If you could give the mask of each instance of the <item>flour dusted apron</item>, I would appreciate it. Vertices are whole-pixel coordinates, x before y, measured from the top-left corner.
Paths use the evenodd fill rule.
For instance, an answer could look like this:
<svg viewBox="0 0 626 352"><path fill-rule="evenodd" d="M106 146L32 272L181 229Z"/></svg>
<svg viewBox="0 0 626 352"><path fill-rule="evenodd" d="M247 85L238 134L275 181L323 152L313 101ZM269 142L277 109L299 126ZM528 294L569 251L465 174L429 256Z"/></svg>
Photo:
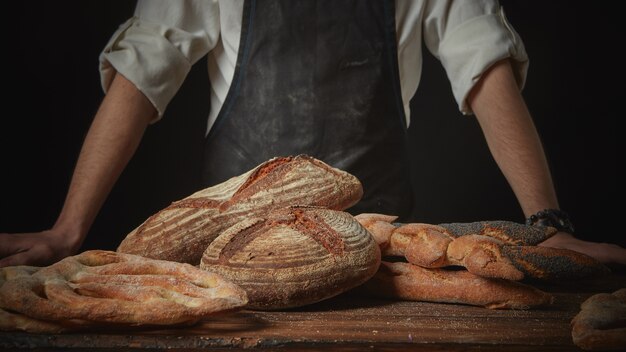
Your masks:
<svg viewBox="0 0 626 352"><path fill-rule="evenodd" d="M406 126L400 91L397 63L394 1L333 0L247 0L244 5L242 29L236 69L227 98L206 140L203 181L207 187L240 174L273 157L302 154L307 154L353 174L363 183L364 196L361 202L348 211L354 213L373 212L408 216L412 205L412 195L406 151Z"/></svg>

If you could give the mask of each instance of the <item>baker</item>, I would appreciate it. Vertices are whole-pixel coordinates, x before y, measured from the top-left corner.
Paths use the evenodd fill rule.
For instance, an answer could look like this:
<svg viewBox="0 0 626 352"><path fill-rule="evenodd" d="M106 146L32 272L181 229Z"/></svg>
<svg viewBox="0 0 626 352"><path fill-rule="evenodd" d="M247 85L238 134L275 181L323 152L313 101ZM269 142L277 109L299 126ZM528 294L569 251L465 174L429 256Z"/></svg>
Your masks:
<svg viewBox="0 0 626 352"><path fill-rule="evenodd" d="M496 1L359 1L305 0L139 1L134 16L119 28L101 55L101 76L106 95L94 119L82 149L62 211L52 229L38 233L1 234L0 266L23 264L47 264L77 251L113 184L133 154L147 125L160 119L193 64L207 53L212 93L203 174L206 187L242 173L272 157L282 155L308 154L356 175L364 184L365 196L352 212L373 212L407 216L411 209L410 180L405 137L410 114L409 102L417 88L420 77L422 41L444 65L461 112L476 114L494 157L512 187L530 223L549 224L563 230L543 245L571 248L591 255L604 262L615 261L626 263L626 251L618 246L579 241L566 232L573 230L565 212L560 211L541 144L519 91L524 82L528 60L521 40L505 18Z"/></svg>

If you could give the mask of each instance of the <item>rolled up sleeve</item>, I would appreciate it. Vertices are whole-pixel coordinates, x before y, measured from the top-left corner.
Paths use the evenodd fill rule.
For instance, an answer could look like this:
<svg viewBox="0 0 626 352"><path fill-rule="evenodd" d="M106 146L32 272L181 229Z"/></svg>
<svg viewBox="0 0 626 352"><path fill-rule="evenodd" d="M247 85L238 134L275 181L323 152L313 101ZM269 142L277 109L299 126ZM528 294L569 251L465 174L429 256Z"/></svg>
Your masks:
<svg viewBox="0 0 626 352"><path fill-rule="evenodd" d="M467 102L467 97L471 90L485 72L495 63L506 58L510 58L512 63L516 80L520 89L524 87L528 65L528 57L520 37L507 20L502 9L496 1L459 1L443 5L444 1L437 0L429 21L425 22L425 42L430 51L440 59L450 81L453 93L460 110L464 114L473 114ZM459 3L464 5L455 5Z"/></svg>
<svg viewBox="0 0 626 352"><path fill-rule="evenodd" d="M155 121L161 118L167 106L182 84L192 65L214 47L219 37L219 11L216 1L178 1L156 0L144 1L140 0L135 11L135 15L119 27L105 47L99 58L102 89L107 92L116 71L121 74L135 85L149 100L157 110L158 116Z"/></svg>

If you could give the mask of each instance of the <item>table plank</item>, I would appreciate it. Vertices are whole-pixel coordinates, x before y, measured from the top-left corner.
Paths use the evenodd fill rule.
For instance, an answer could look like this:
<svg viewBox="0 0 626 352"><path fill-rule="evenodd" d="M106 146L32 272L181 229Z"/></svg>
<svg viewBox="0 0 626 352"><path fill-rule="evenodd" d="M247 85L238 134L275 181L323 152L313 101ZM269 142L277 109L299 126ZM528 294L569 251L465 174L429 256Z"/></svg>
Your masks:
<svg viewBox="0 0 626 352"><path fill-rule="evenodd" d="M166 348L171 350L190 351L207 348L219 349L236 347L263 350L315 350L329 348L340 351L371 349L384 351L402 348L427 351L452 351L493 350L526 351L530 350L565 351L577 350L571 341L570 320L578 313L580 303L596 292L612 292L621 287L626 287L626 276L614 274L608 277L575 284L553 285L534 283L555 296L555 304L546 308L531 310L494 310L463 305L397 301L368 298L347 294L310 306L284 311L262 312L244 310L231 314L212 317L194 326L181 328L94 332L55 335L16 333L0 333L0 348L34 348L41 351L55 348L104 350L113 348L131 350L140 349L153 350Z"/></svg>

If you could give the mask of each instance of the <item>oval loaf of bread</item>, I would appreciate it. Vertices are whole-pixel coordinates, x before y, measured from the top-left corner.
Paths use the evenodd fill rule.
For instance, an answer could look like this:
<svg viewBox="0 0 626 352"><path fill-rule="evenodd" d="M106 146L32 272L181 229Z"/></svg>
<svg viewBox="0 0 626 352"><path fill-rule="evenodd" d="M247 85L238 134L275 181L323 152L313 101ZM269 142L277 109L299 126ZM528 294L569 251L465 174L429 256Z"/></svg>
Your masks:
<svg viewBox="0 0 626 352"><path fill-rule="evenodd" d="M332 167L314 158L302 155L294 157L275 158L264 163L244 174L200 191L172 204L149 218L125 238L118 248L119 252L139 255L151 258L181 262L197 265L207 246L223 231L231 226L249 218L264 216L271 210L297 204L319 206L339 210L345 209L357 203L363 195L362 187L357 178L348 173Z"/></svg>
<svg viewBox="0 0 626 352"><path fill-rule="evenodd" d="M315 207L294 206L277 210L262 218L245 220L228 229L213 241L203 255L200 266L204 269L217 273L235 282L247 291L249 300L248 307L255 309L277 309L300 306L320 301L341 293L366 281L374 275L380 263L380 250L371 235L348 213Z"/></svg>
<svg viewBox="0 0 626 352"><path fill-rule="evenodd" d="M131 326L191 324L216 313L234 310L244 306L247 302L246 294L240 287L218 275L187 264L148 259L143 257L102 250L92 250L73 256L67 257L47 267L42 268L24 267L0 268L0 330L19 330L35 332L63 332L91 328L118 329Z"/></svg>
<svg viewBox="0 0 626 352"><path fill-rule="evenodd" d="M481 306L492 309L528 309L532 307L552 304L553 299L551 295L531 286L508 280L486 278L475 275L465 270L430 269L403 262L387 262L383 261L379 270L372 280L363 285L360 290L375 296L406 300L463 304Z"/></svg>

